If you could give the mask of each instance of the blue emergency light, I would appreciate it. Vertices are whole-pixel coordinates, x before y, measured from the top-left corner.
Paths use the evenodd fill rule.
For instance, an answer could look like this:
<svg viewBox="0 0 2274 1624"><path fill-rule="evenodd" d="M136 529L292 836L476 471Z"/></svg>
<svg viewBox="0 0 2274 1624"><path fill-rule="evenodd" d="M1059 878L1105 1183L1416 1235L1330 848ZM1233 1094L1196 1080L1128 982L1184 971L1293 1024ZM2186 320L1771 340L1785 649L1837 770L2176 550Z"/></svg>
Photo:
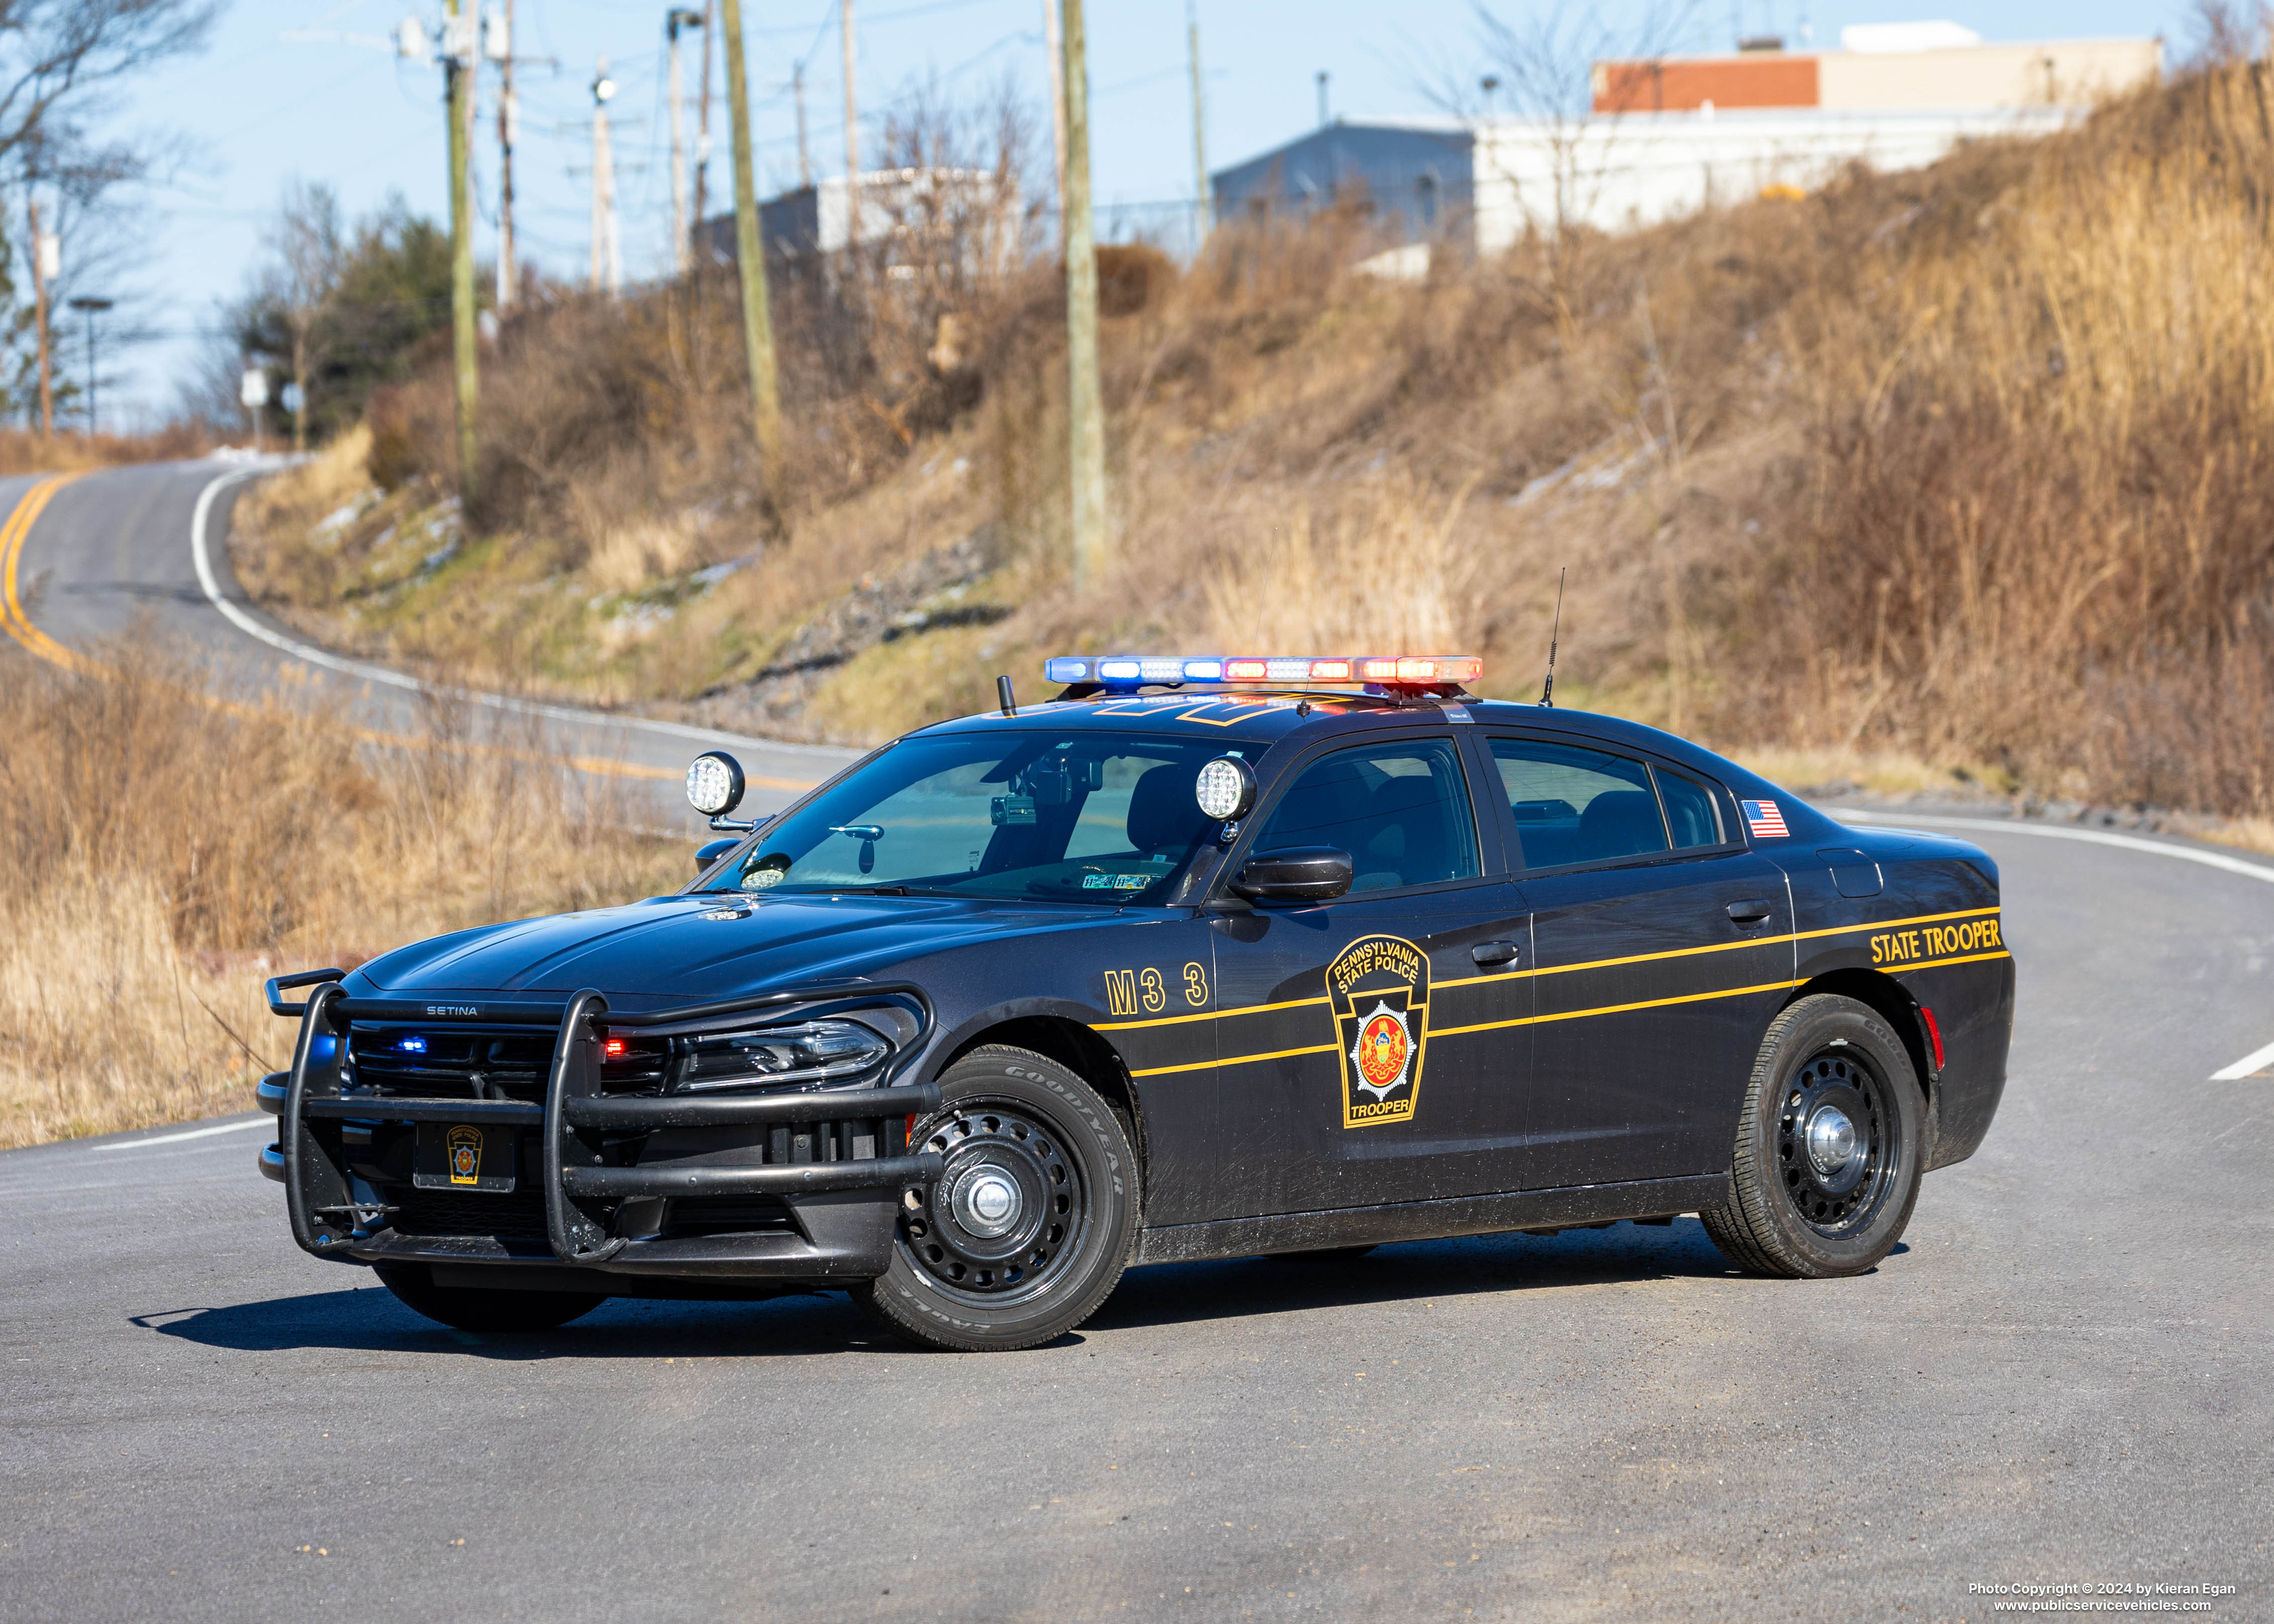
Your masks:
<svg viewBox="0 0 2274 1624"><path fill-rule="evenodd" d="M1096 684L1111 689L1162 684L1233 686L1299 684L1359 684L1419 688L1472 682L1480 677L1482 662L1478 656L1205 656L1164 657L1112 655L1099 657L1061 656L1047 658L1043 668L1047 680L1065 684Z"/></svg>

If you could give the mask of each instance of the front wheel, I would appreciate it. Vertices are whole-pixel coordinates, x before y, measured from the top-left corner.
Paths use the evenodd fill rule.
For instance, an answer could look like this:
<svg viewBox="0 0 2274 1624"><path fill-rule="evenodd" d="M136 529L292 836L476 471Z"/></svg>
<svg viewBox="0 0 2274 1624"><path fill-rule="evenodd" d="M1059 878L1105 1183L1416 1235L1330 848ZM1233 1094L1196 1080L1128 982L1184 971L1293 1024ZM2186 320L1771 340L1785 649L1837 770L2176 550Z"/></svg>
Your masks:
<svg viewBox="0 0 2274 1624"><path fill-rule="evenodd" d="M375 1272L383 1285L403 1304L427 1318L459 1329L482 1333L535 1332L553 1329L592 1311L607 1299L605 1294L511 1289L482 1290L435 1285L426 1265L376 1265Z"/></svg>
<svg viewBox="0 0 2274 1624"><path fill-rule="evenodd" d="M960 1058L941 1079L944 1109L916 1125L909 1148L940 1152L945 1169L930 1189L905 1192L888 1271L853 1290L855 1300L895 1335L929 1347L960 1351L1009 1350L1035 1346L1065 1334L1093 1313L1117 1284L1136 1235L1139 1207L1134 1156L1114 1113L1086 1082L1059 1064L1026 1049L989 1045Z"/></svg>
<svg viewBox="0 0 2274 1624"><path fill-rule="evenodd" d="M1801 999L1779 1014L1765 1035L1738 1125L1728 1203L1700 1213L1705 1229L1722 1253L1743 1269L1768 1275L1816 1278L1860 1274L1877 1265L1900 1239L1915 1206L1923 1166L1924 1102L1916 1071L1901 1042L1877 1013L1854 999L1820 995Z"/></svg>

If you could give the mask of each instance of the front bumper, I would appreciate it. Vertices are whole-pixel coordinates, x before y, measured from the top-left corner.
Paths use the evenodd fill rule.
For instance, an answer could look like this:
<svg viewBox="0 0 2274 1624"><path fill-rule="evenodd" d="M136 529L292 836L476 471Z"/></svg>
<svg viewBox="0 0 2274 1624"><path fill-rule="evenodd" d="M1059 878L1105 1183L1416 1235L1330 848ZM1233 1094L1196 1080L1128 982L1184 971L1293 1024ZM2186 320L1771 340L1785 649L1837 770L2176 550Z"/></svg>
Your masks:
<svg viewBox="0 0 2274 1624"><path fill-rule="evenodd" d="M580 991L561 1006L489 1005L443 1013L428 1004L350 997L337 981L325 981L297 1008L271 996L272 1008L302 1018L292 1071L263 1079L259 1098L280 1116L278 1141L260 1153L261 1172L284 1185L294 1240L312 1255L343 1261L494 1268L498 1285L594 1274L730 1282L843 1282L878 1276L887 1267L901 1195L939 1177L942 1157L906 1149L905 1119L939 1109L937 1086L895 1081L921 1052L932 1027L930 1001L908 984L857 983L659 1012L613 1014L599 991ZM600 1026L633 1029L887 995L915 1003L922 1025L879 1087L771 1095L611 1095L601 1093ZM343 1088L342 1059L351 1022L414 1020L425 1025L523 1025L538 1017L558 1020L542 1101L421 1097ZM516 1197L465 1194L440 1204L389 1180L420 1123L476 1125L511 1136L523 1188ZM739 1233L732 1222L675 1234L668 1215L684 1207L716 1209L721 1201L765 1205L773 1216Z"/></svg>

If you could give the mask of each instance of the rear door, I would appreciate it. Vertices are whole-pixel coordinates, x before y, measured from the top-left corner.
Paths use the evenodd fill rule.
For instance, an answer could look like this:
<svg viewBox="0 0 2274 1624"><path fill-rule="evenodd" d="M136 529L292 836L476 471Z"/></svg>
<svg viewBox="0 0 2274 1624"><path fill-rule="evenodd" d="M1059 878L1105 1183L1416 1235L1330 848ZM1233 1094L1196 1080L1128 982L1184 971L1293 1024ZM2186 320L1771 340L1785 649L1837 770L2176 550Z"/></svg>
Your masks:
<svg viewBox="0 0 2274 1624"><path fill-rule="evenodd" d="M1738 1108L1761 1035L1793 983L1790 900L1782 870L1745 846L1736 808L1724 790L1672 764L1551 734L1493 730L1483 741L1496 771L1507 836L1532 914L1532 1079L1525 1187L1543 1188L1718 1173L1728 1166Z"/></svg>
<svg viewBox="0 0 2274 1624"><path fill-rule="evenodd" d="M1217 1071L1224 1160L1239 1171L1223 1193L1219 1216L1372 1206L1510 1188L1522 1147L1530 984L1502 972L1524 953L1525 918L1504 874L1496 813L1480 838L1470 759L1449 731L1389 734L1314 753L1258 813L1247 854L1292 846L1330 846L1351 853L1356 876L1350 894L1327 904L1219 910L1213 918L1218 990Z"/></svg>

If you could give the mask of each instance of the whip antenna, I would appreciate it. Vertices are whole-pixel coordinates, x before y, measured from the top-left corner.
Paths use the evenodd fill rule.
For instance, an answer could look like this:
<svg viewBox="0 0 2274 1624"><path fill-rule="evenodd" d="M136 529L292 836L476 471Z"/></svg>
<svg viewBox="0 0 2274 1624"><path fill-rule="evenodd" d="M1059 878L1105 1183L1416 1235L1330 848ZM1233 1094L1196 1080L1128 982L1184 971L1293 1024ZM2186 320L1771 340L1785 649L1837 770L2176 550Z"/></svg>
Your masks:
<svg viewBox="0 0 2274 1624"><path fill-rule="evenodd" d="M1540 705L1544 708L1552 708L1552 695L1557 643L1560 633L1560 609L1563 589L1565 569L1559 569L1558 594L1551 632L1551 646Z"/></svg>

